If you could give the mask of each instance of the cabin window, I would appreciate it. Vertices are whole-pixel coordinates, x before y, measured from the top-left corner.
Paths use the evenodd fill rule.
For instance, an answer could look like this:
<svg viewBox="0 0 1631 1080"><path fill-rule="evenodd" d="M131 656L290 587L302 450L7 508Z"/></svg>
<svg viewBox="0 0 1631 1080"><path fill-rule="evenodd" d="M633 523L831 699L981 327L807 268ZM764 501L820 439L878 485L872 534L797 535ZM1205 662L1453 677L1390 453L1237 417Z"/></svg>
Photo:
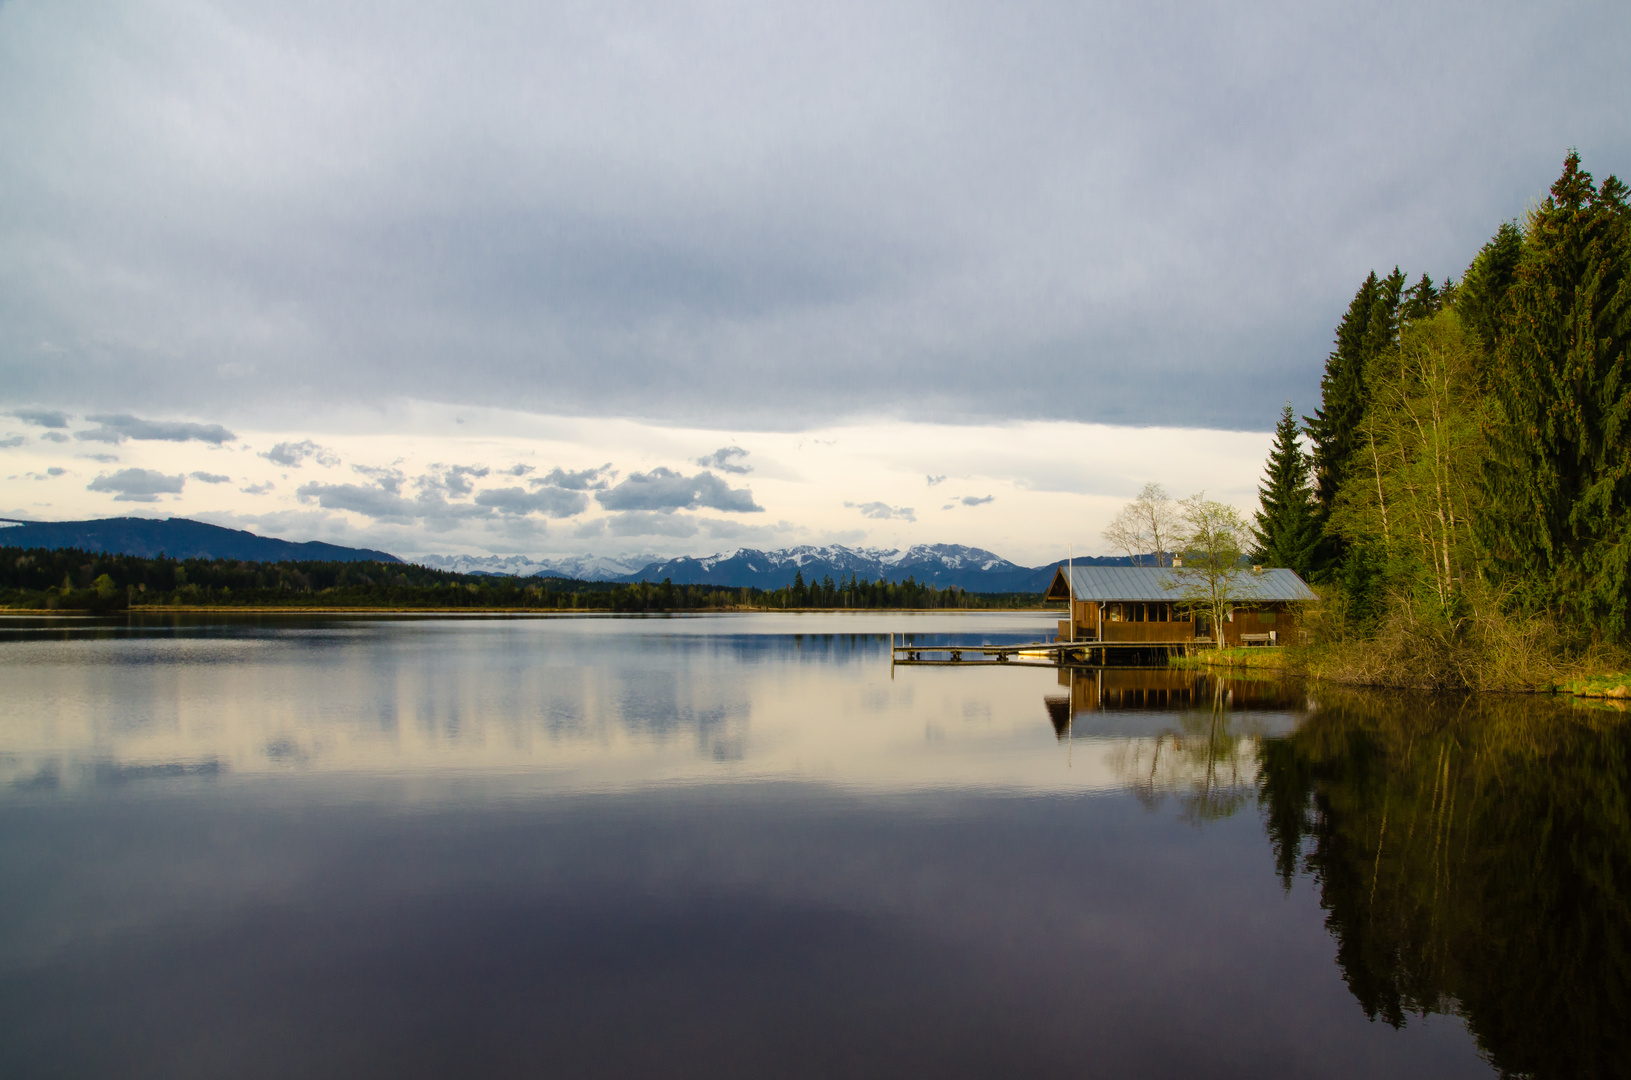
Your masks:
<svg viewBox="0 0 1631 1080"><path fill-rule="evenodd" d="M1274 611L1263 611L1258 613L1258 619L1259 623L1273 625L1277 619Z"/></svg>
<svg viewBox="0 0 1631 1080"><path fill-rule="evenodd" d="M1107 605L1106 610L1106 617L1108 621L1114 622L1118 622L1122 621L1123 614L1122 605L1118 603L1112 603Z"/></svg>
<svg viewBox="0 0 1631 1080"><path fill-rule="evenodd" d="M1129 611L1129 621L1134 622L1141 622L1145 621L1145 612L1143 603L1133 603L1128 605Z"/></svg>

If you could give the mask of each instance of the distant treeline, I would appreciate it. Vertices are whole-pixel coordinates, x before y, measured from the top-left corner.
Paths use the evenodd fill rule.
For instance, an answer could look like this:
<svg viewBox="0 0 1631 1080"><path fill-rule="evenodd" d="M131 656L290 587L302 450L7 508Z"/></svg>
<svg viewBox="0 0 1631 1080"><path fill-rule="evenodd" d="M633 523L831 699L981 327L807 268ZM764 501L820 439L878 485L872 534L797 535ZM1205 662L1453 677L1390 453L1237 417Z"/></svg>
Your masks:
<svg viewBox="0 0 1631 1080"><path fill-rule="evenodd" d="M831 579L806 585L800 572L792 585L777 590L674 584L590 582L554 577L517 578L451 573L416 565L375 562L283 562L154 558L66 549L0 548L0 605L14 609L107 612L131 609L201 606L220 607L658 611L827 608L832 609L954 609L1039 607L1040 597L1030 594L976 594L954 587L943 589L908 578L900 582Z"/></svg>

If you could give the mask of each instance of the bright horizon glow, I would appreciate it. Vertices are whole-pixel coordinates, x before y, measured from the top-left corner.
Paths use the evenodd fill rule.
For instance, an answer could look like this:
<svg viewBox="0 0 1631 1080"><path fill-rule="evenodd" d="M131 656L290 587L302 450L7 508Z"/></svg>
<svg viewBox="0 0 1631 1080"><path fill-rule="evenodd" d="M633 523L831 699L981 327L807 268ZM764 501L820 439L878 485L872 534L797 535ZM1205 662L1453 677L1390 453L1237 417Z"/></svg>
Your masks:
<svg viewBox="0 0 1631 1080"><path fill-rule="evenodd" d="M3 516L36 520L71 520L117 516L187 517L271 536L377 548L401 555L707 555L742 547L773 549L805 544L900 548L920 543L954 543L985 548L1022 565L1041 565L1074 549L1078 555L1112 554L1099 532L1144 483L1157 480L1177 499L1201 491L1250 513L1272 434L1047 421L962 426L877 419L789 433L668 426L634 420L557 417L406 401L390 409L292 430L234 429L235 438L220 445L132 438L117 444L76 438L98 426L75 417L66 429L41 429L10 416L0 423L7 446L0 495ZM535 482L557 468L573 472L609 465L611 484L664 468L691 478L708 472L763 510L607 508L590 492L549 491L585 503L583 511L559 518L481 504L483 493L546 490ZM339 490L343 501L361 504L365 494L422 516L404 518L323 504L319 492ZM121 472L138 469L167 478L180 492L113 491ZM268 458L279 445L300 446L303 459L291 465ZM712 456L730 446L745 452L725 456L723 470Z"/></svg>

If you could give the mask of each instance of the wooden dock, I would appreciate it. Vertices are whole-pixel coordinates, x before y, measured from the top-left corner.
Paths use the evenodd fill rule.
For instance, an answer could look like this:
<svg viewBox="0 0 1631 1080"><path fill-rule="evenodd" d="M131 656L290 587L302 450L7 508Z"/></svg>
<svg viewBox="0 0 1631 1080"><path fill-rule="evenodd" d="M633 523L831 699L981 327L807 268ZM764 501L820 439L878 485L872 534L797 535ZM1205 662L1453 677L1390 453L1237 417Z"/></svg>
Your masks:
<svg viewBox="0 0 1631 1080"><path fill-rule="evenodd" d="M956 666L991 666L995 665L1057 667L1078 664L1104 664L1112 652L1164 650L1170 653L1186 654L1198 644L1210 645L1204 641L1145 642L1055 641L996 646L990 645L923 644L896 641L896 635L891 634L891 661L893 665Z"/></svg>

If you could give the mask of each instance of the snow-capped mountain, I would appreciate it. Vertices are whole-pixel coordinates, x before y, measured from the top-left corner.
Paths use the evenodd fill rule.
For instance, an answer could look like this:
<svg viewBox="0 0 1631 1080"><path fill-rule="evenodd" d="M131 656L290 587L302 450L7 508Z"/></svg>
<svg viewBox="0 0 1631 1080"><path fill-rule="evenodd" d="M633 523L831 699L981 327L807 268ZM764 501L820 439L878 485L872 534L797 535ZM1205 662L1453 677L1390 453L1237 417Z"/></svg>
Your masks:
<svg viewBox="0 0 1631 1080"><path fill-rule="evenodd" d="M584 581L623 580L660 557L646 554L614 557L589 555L573 555L534 560L525 556L422 555L409 557L408 561L436 569L468 574L487 574L507 576L555 576Z"/></svg>
<svg viewBox="0 0 1631 1080"><path fill-rule="evenodd" d="M805 546L770 551L742 548L706 557L661 558L649 555L607 557L589 555L534 559L523 556L417 556L408 561L452 572L517 576L557 576L587 581L659 582L667 578L677 584L705 584L733 587L779 588L791 584L800 572L807 583L819 582L823 577L899 581L909 577L944 588L953 585L976 592L1027 592L1044 590L1060 560L1033 568L1018 565L986 550L961 545L933 544L900 549L854 548L841 545ZM1081 564L1131 565L1126 557L1078 558Z"/></svg>
<svg viewBox="0 0 1631 1080"><path fill-rule="evenodd" d="M1034 568L1023 567L986 550L959 545L916 545L907 549L855 548L838 545L820 547L804 546L774 551L742 549L705 558L684 557L655 562L619 580L671 581L677 584L710 584L731 587L779 588L791 583L800 572L808 583L830 576L835 580L855 574L860 580L903 580L907 578L944 587L952 585L979 592L1019 592L1045 589L1055 564Z"/></svg>

